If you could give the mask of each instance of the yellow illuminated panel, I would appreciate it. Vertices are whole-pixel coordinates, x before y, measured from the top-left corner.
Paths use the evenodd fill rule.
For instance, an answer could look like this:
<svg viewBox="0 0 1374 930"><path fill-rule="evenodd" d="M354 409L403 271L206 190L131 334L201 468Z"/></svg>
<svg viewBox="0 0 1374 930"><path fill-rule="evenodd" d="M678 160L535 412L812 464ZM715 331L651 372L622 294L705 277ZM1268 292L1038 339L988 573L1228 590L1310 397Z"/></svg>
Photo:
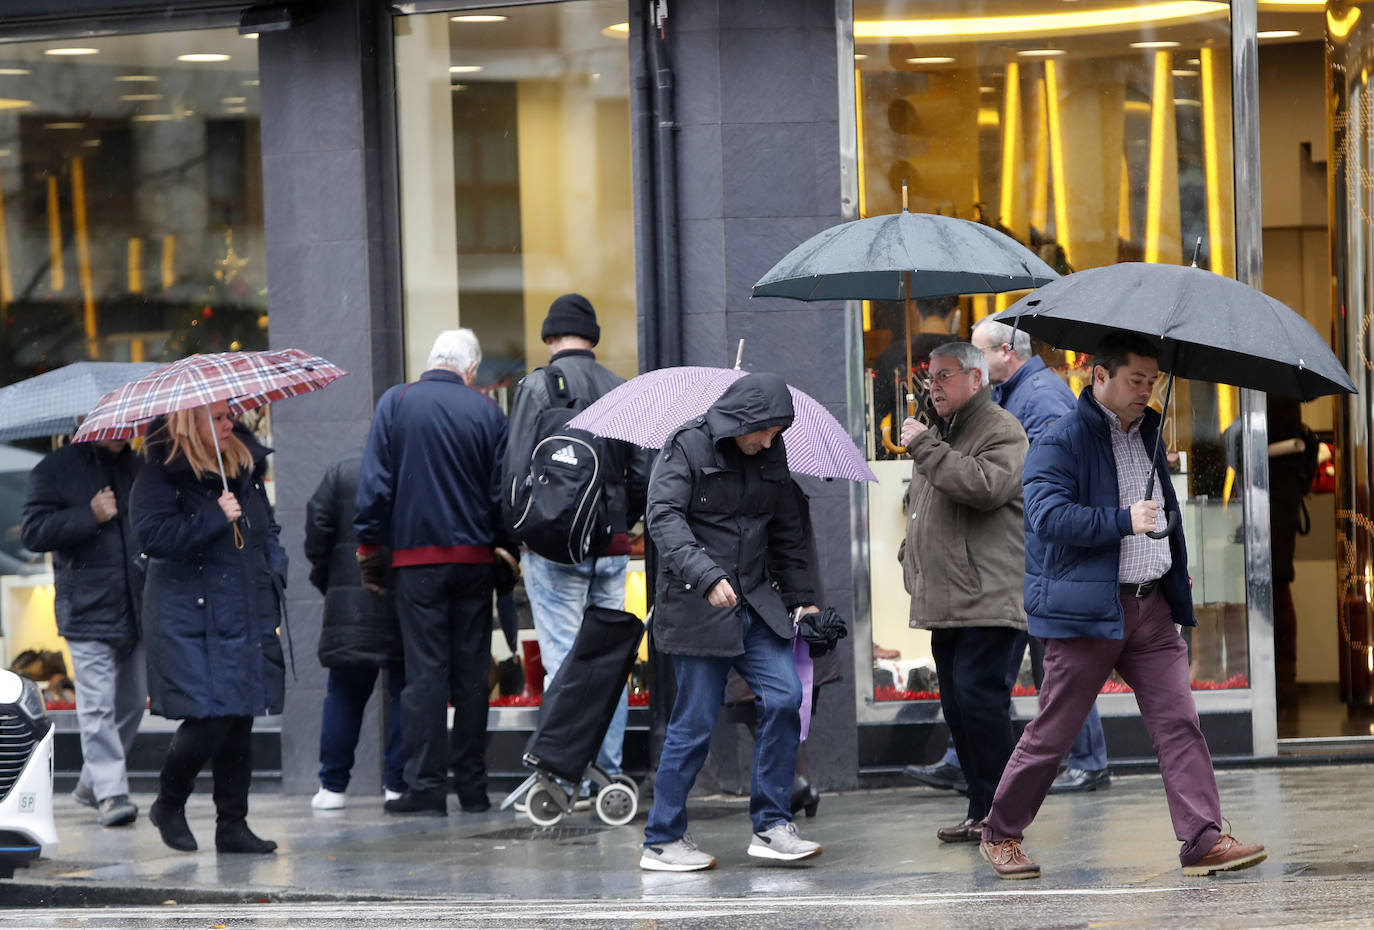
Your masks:
<svg viewBox="0 0 1374 930"><path fill-rule="evenodd" d="M1228 13L1226 4L1199 0L1177 0L1168 2L1104 9L1016 16L963 17L940 19L855 20L854 35L856 39L911 37L923 40L983 40L987 39L1085 34L1119 30L1125 27L1143 25L1158 27L1227 17Z"/></svg>
<svg viewBox="0 0 1374 930"><path fill-rule="evenodd" d="M57 179L55 175L49 174L47 178L47 215L49 239L50 279L51 290L59 292L65 289L65 274L63 264L62 242Z"/></svg>
<svg viewBox="0 0 1374 930"><path fill-rule="evenodd" d="M1073 257L1070 252L1071 238L1068 216L1068 185L1065 170L1064 129L1060 117L1059 84L1055 61L1045 61L1045 84L1047 121L1050 150L1050 165L1053 178L1053 190L1055 238L1064 249L1067 261L1072 265Z"/></svg>
<svg viewBox="0 0 1374 930"><path fill-rule="evenodd" d="M78 155L72 159L71 170L73 213L79 284L82 293L84 327L90 359L99 358L98 341L98 331L92 282L87 219L83 159Z"/></svg>

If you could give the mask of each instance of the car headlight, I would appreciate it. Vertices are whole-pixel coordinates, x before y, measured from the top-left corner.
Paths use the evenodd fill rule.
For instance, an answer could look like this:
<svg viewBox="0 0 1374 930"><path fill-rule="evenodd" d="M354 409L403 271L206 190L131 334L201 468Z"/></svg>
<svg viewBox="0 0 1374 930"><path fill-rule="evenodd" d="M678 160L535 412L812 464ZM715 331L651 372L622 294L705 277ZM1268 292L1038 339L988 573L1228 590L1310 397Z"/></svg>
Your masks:
<svg viewBox="0 0 1374 930"><path fill-rule="evenodd" d="M37 684L31 680L25 679L21 689L21 695L17 705L21 712L36 722L44 720L46 716L45 707Z"/></svg>

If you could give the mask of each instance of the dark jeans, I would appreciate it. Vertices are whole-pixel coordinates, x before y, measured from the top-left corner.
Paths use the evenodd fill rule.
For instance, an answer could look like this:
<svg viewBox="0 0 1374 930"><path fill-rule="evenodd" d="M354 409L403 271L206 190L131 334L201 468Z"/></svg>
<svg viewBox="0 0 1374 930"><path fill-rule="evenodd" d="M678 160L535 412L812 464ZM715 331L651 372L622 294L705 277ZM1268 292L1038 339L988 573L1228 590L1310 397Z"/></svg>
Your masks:
<svg viewBox="0 0 1374 930"><path fill-rule="evenodd" d="M160 774L158 801L164 807L178 809L183 807L194 789L196 777L208 761L212 766L213 794L218 824L222 826L246 820L252 769L252 716L229 716L228 717L190 718L183 720L171 740Z"/></svg>
<svg viewBox="0 0 1374 930"><path fill-rule="evenodd" d="M330 667L321 721L319 777L322 787L335 792L344 792L349 783L364 713L380 669L374 666ZM389 700L387 707L387 734L383 786L393 791L405 792L402 727L401 693L406 681L403 671L398 668L388 670L385 677Z"/></svg>
<svg viewBox="0 0 1374 930"><path fill-rule="evenodd" d="M739 611L744 629L744 654L725 657L671 655L677 683L676 697L654 783L654 799L645 830L645 845L671 843L687 832L686 802L692 785L706 759L721 706L728 672L733 666L754 693L758 725L753 761L750 813L755 833L791 818L791 793L800 734L801 688L793 658L792 643L777 635L745 606Z"/></svg>
<svg viewBox="0 0 1374 930"><path fill-rule="evenodd" d="M406 682L402 695L402 729L405 760L404 779L410 791L432 793L446 790L446 768L452 769L455 790L463 807L488 803L485 757L488 704L488 674L491 655L493 572L490 564L438 564L396 568L394 573L397 606L403 642ZM447 705L452 704L454 716L450 740L445 739Z"/></svg>
<svg viewBox="0 0 1374 930"><path fill-rule="evenodd" d="M968 786L968 817L979 821L987 814L1004 767L1016 743L1010 715L1011 692L1006 673L1012 652L1022 644L1020 631L1007 627L969 627L932 630L932 650L939 682L942 711L954 740Z"/></svg>

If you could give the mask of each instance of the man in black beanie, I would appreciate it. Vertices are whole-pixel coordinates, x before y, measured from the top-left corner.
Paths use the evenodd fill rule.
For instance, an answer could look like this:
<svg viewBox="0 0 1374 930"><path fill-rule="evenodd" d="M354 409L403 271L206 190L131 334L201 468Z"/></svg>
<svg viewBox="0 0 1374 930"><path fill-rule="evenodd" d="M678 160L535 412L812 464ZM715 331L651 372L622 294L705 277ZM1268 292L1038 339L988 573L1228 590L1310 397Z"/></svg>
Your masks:
<svg viewBox="0 0 1374 930"><path fill-rule="evenodd" d="M551 680L570 651L587 604L623 610L629 552L628 531L642 516L651 461L647 451L629 443L613 442L617 465L606 480L605 491L612 534L610 541L579 564L566 565L529 552L522 559L523 576L531 608L547 683ZM554 299L541 328L541 337L551 352L549 368L556 368L566 381L568 397L589 405L625 380L596 362L593 347L599 342L600 330L591 301L573 292ZM537 369L519 383L512 404L508 446L503 475L504 502L508 511L529 471L532 451L541 437L537 435L540 413L553 405L544 369ZM620 773L627 708L624 694L598 754L597 764L610 774Z"/></svg>

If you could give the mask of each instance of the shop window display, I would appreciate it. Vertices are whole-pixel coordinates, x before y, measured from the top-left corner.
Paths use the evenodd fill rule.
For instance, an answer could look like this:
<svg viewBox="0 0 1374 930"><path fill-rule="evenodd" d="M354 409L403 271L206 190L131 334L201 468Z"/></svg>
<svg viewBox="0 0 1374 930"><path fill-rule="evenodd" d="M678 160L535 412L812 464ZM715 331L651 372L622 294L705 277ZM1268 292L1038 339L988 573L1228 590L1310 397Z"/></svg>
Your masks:
<svg viewBox="0 0 1374 930"><path fill-rule="evenodd" d="M256 42L230 29L8 44L0 46L0 387L79 361L168 362L192 353L268 347ZM26 669L42 668L52 707L67 706L56 670L59 660L72 667L54 623L51 576L44 558L23 548L18 531L29 470L61 437L39 436L0 446L0 657L6 666L23 658Z"/></svg>
<svg viewBox="0 0 1374 930"><path fill-rule="evenodd" d="M601 330L596 360L626 379L638 375L628 48L625 4L601 0L580 2L521 5L397 17L395 47L402 214L401 238L407 378L419 376L435 333L458 325L475 330L484 352L477 383L507 413L519 380L549 359L540 326L554 297L576 291L591 300ZM538 705L544 676L524 586L516 586L513 602L502 606L515 633L513 650L502 635L493 638L491 704L504 708ZM627 610L645 616L644 563L633 556L627 581ZM646 705L648 696L638 669L630 686L630 705Z"/></svg>
<svg viewBox="0 0 1374 930"><path fill-rule="evenodd" d="M1032 249L1060 273L1124 261L1196 263L1225 275L1235 275L1234 214L1231 147L1230 26L1226 4L1128 2L1088 5L857 0L854 33L860 214L869 216L900 211L905 184L911 210L952 215L992 225ZM905 525L903 495L912 465L896 441L909 388L905 340L910 339L917 397L923 359L931 346L952 338L968 339L972 325L1021 297L1021 293L966 297L939 306L926 301L907 325L902 305L867 301L863 307L866 428L869 455L880 481L868 490L874 701L936 699L928 633L907 627L908 603L895 554ZM1163 432L1176 465L1171 477L1183 503L1198 625L1191 638L1195 688L1249 687L1243 537L1235 463L1228 460L1224 435L1239 414L1239 392L1226 386L1179 381ZM1034 348L1077 394L1091 379L1089 358L1038 344ZM1028 662L1014 694L1034 695ZM1114 677L1103 690L1126 690Z"/></svg>

